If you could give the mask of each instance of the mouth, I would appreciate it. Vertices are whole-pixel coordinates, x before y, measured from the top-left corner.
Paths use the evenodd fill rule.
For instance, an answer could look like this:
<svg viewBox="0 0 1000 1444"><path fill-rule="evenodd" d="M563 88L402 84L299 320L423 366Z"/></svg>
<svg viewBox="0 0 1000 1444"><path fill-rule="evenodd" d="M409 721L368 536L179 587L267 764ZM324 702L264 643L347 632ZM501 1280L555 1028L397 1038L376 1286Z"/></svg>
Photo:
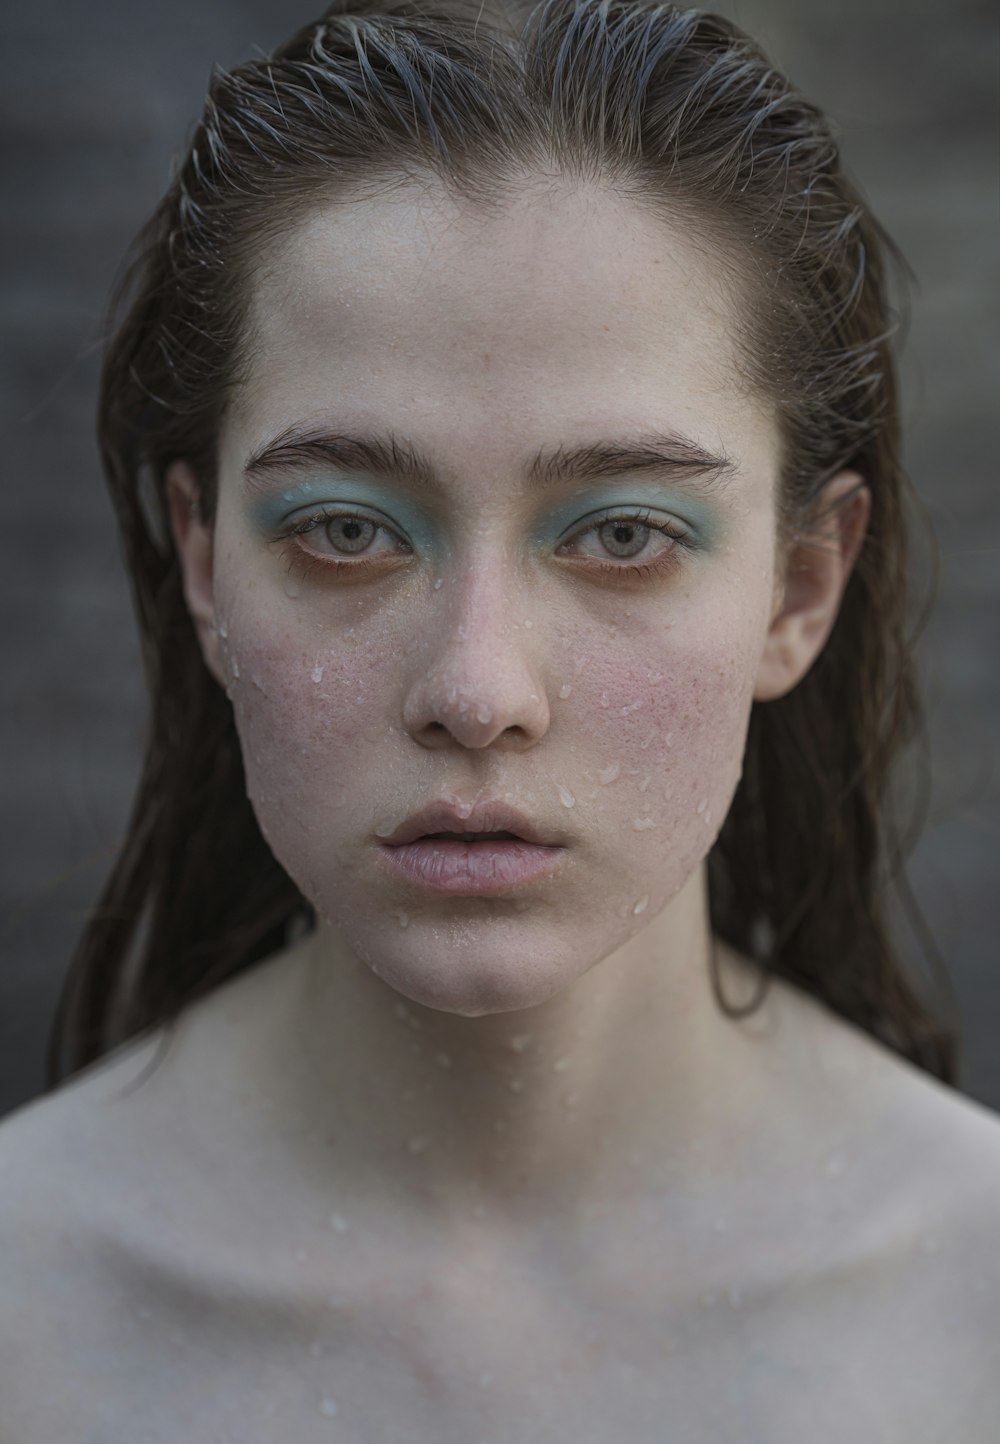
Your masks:
<svg viewBox="0 0 1000 1444"><path fill-rule="evenodd" d="M532 842L509 831L482 833L442 833L423 834L406 842L381 845L377 851L383 863L397 877L424 890L444 896L492 896L511 892L548 877L560 867L567 852L566 847Z"/></svg>

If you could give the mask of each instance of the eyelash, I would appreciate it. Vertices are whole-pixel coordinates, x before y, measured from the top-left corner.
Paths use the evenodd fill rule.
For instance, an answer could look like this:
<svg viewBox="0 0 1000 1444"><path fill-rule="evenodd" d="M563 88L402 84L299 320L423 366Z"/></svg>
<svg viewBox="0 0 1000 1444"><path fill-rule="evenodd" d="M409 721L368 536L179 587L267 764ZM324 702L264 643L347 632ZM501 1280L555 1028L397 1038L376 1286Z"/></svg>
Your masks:
<svg viewBox="0 0 1000 1444"><path fill-rule="evenodd" d="M364 514L338 508L324 508L310 514L274 537L276 542L290 542L294 553L291 560L304 564L308 573L318 567L338 575L350 573L356 575L381 566L380 560L361 558L354 561L345 561L311 552L294 539L306 535L332 520L366 522L392 535L391 528ZM572 541L615 521L642 526L665 535L681 547L691 550L689 533L668 522L653 520L650 511L611 511L577 533ZM657 559L650 563L620 564L591 560L591 568L603 577L637 579L665 573L678 565L677 546L666 549Z"/></svg>

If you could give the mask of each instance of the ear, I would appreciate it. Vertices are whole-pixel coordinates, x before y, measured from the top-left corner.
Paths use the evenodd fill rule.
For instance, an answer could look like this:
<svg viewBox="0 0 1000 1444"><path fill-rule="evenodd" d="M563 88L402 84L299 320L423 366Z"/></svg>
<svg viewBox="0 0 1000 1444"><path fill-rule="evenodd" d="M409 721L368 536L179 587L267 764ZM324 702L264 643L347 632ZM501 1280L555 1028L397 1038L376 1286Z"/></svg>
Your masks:
<svg viewBox="0 0 1000 1444"><path fill-rule="evenodd" d="M842 596L867 528L872 496L857 471L842 471L824 486L813 508L814 524L789 547L779 579L776 600L758 672L753 700L773 700L790 692L809 670L818 657L836 620Z"/></svg>
<svg viewBox="0 0 1000 1444"><path fill-rule="evenodd" d="M196 477L186 462L178 461L171 464L166 473L166 489L170 526L182 571L184 597L196 631L206 665L221 686L226 684L215 617L213 591L213 568L214 546L213 530L201 520L199 508L200 489Z"/></svg>

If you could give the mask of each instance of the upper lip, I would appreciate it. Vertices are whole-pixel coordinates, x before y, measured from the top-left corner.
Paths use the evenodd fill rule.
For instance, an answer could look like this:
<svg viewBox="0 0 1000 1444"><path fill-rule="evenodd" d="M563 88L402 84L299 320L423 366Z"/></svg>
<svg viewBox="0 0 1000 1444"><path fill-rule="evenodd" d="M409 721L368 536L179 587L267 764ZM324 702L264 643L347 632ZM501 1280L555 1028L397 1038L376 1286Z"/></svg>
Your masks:
<svg viewBox="0 0 1000 1444"><path fill-rule="evenodd" d="M382 840L389 845L401 845L433 832L475 832L508 831L529 842L548 846L563 845L563 836L551 830L539 827L517 809L498 800L486 800L476 804L468 815L463 815L455 804L444 800L437 800L425 806L405 820L392 835Z"/></svg>

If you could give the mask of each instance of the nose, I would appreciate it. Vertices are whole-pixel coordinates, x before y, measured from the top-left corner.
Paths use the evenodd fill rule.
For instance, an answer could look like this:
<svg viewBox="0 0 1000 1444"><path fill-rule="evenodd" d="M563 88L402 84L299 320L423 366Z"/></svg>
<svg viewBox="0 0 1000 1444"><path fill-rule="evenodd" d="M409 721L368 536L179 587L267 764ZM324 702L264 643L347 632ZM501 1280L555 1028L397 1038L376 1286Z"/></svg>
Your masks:
<svg viewBox="0 0 1000 1444"><path fill-rule="evenodd" d="M549 727L549 708L539 670L533 659L539 644L530 616L512 605L508 592L494 571L492 580L483 574L464 585L456 582L443 616L432 620L430 642L414 649L414 662L418 669L403 706L403 727L419 744L433 751L457 744L474 750L492 747L519 752L537 744Z"/></svg>

